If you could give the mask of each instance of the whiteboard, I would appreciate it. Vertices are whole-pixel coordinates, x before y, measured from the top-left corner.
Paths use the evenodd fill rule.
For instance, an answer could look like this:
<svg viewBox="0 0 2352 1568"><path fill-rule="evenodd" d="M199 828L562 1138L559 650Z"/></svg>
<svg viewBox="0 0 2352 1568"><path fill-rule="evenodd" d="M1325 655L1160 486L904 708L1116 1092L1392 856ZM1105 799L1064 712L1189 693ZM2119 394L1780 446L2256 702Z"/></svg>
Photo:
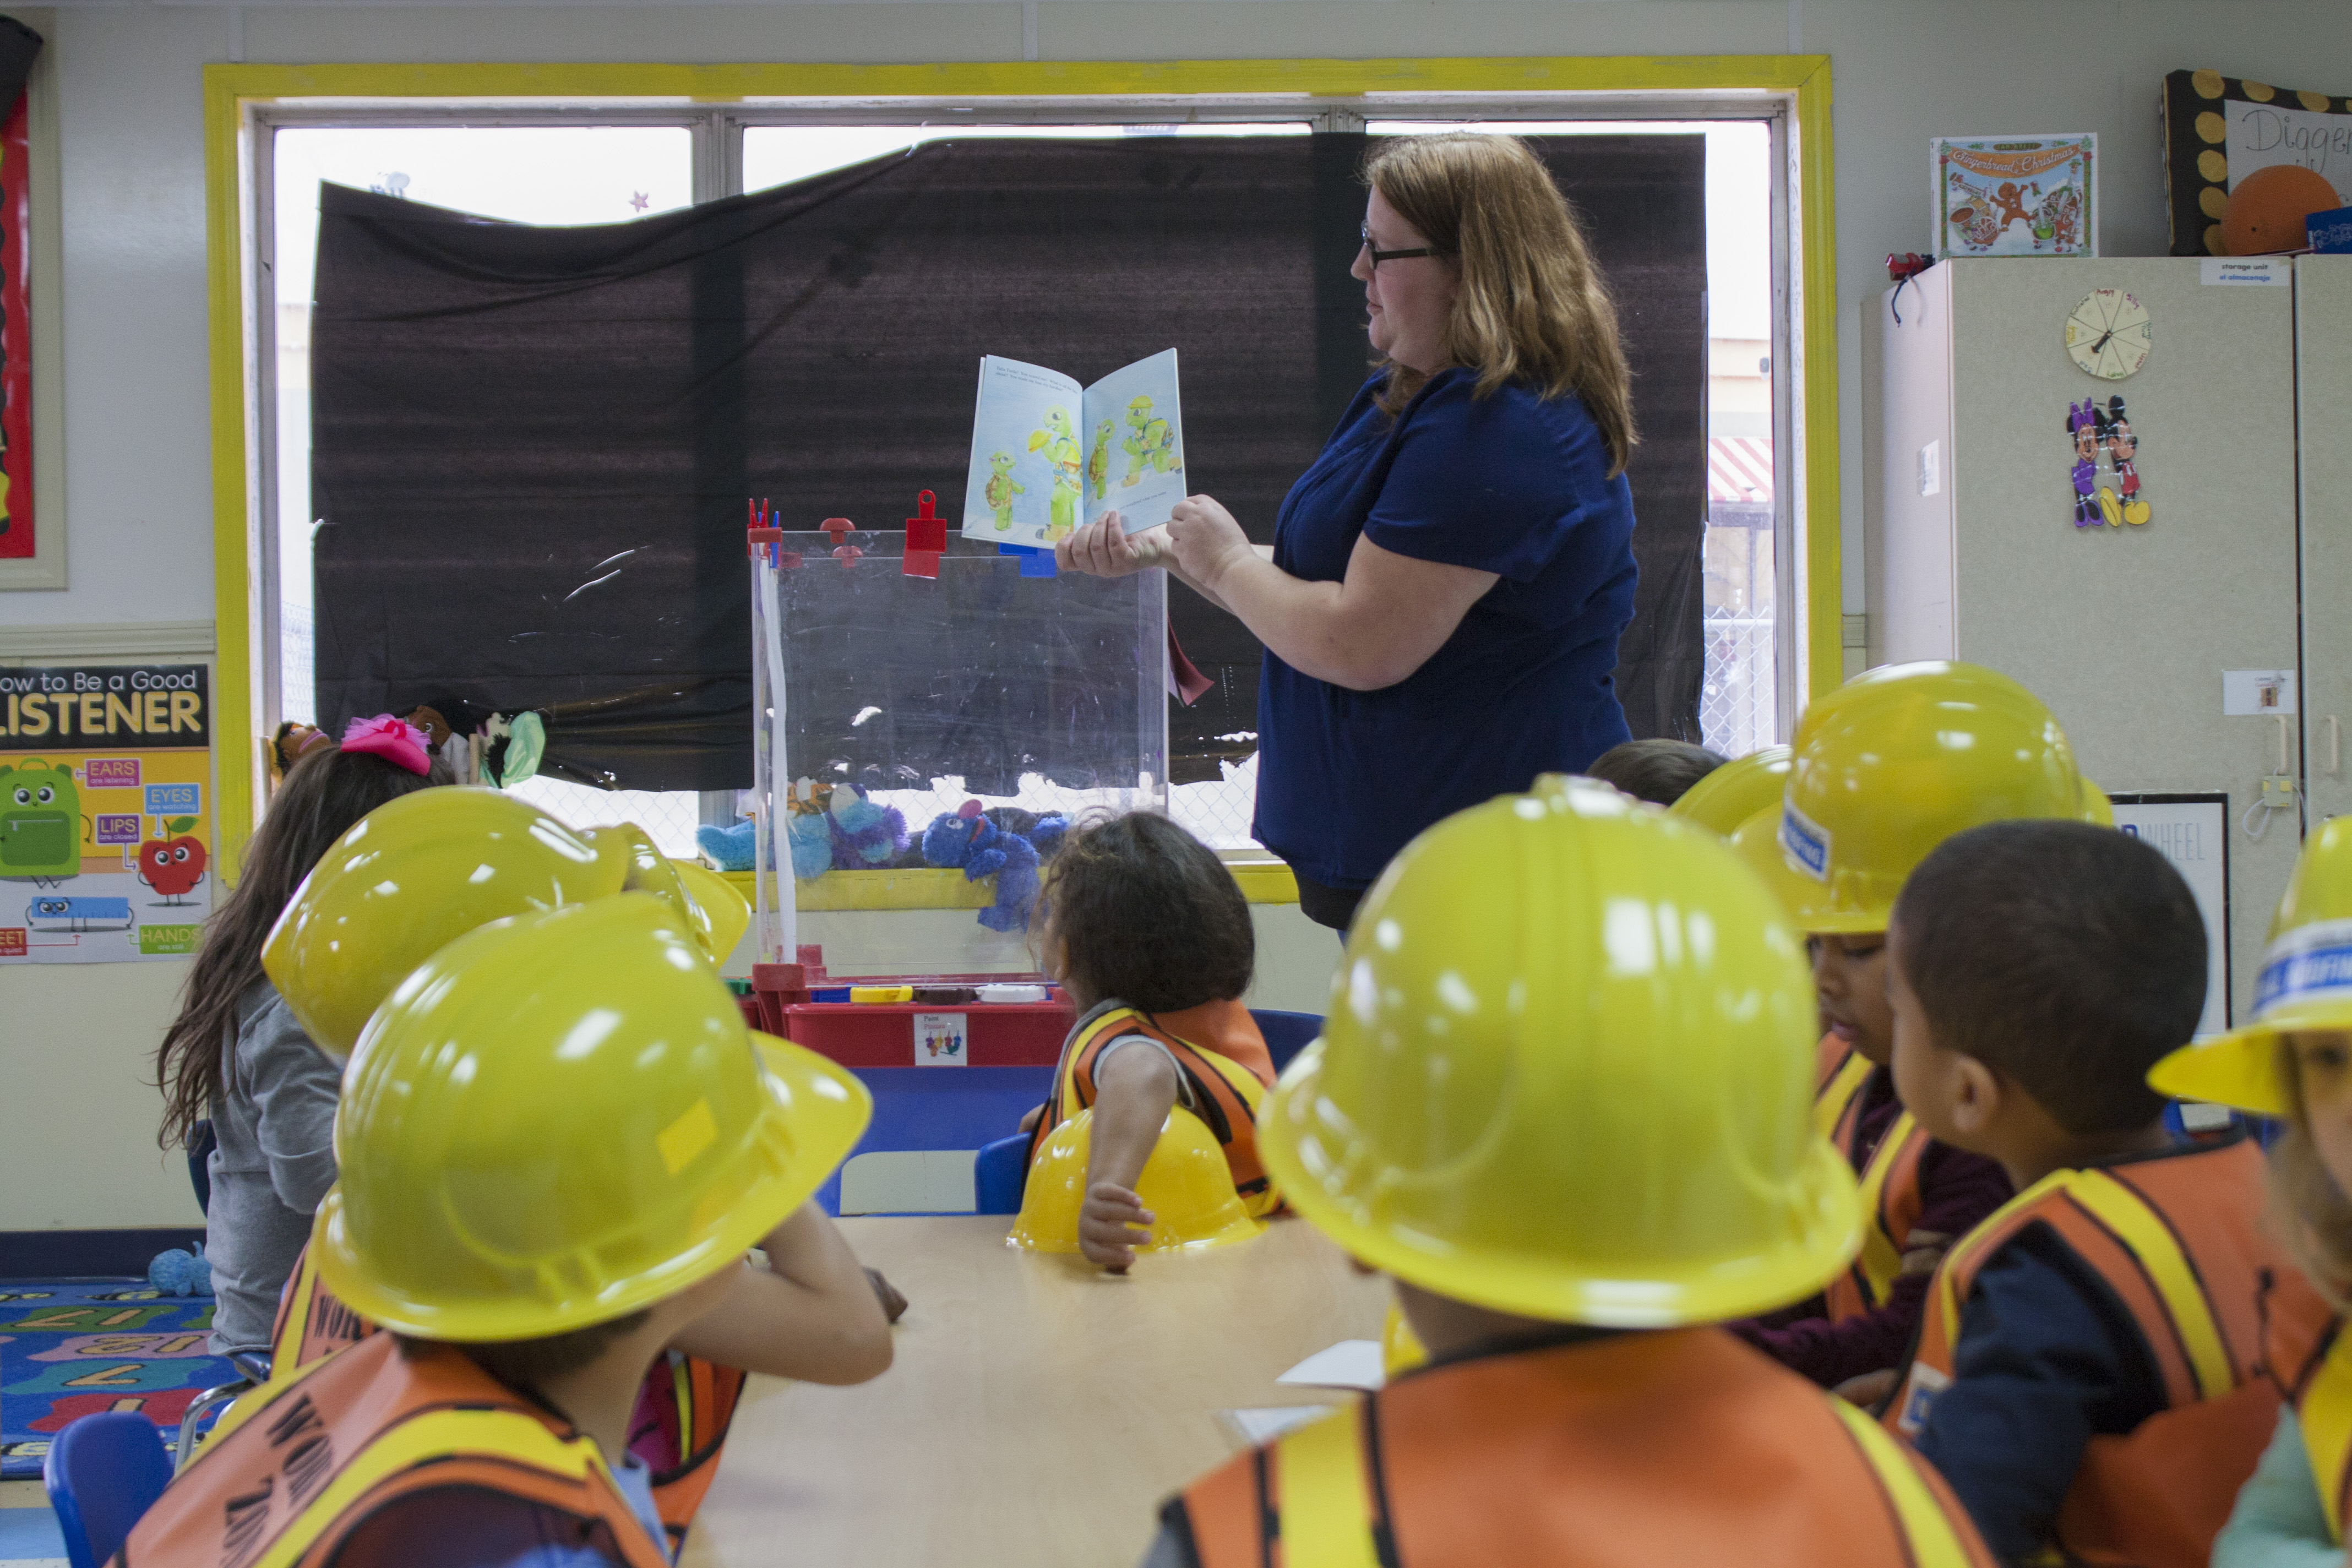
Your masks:
<svg viewBox="0 0 2352 1568"><path fill-rule="evenodd" d="M2113 797L2115 826L2161 850L2187 881L2204 919L2208 941L2208 972L2204 1010L2196 1031L2200 1039L2230 1027L2231 1009L2228 797L2223 793L2118 795Z"/></svg>

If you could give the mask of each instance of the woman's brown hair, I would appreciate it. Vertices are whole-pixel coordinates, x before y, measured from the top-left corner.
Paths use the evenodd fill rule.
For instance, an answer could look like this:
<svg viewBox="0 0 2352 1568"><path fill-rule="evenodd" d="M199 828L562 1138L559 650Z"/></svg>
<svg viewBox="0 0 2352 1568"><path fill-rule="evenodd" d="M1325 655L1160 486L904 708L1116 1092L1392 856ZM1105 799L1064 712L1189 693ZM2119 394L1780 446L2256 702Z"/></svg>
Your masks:
<svg viewBox="0 0 2352 1568"><path fill-rule="evenodd" d="M1048 869L1038 917L1047 952L1058 963L1059 977L1083 1009L1114 998L1147 1014L1175 1012L1243 995L1254 976L1255 934L1248 906L1235 880L1213 851L1164 816L1139 811L1078 825L1066 836Z"/></svg>
<svg viewBox="0 0 2352 1568"><path fill-rule="evenodd" d="M1507 383L1523 382L1549 399L1574 392L1598 426L1612 455L1612 477L1622 470L1637 440L1627 367L1613 304L1572 210L1539 157L1517 137L1473 132L1449 132L1393 140L1371 154L1364 179L1458 274L1445 349L1449 363L1479 372L1475 395L1486 397ZM1391 360L1381 406L1399 414L1426 378Z"/></svg>
<svg viewBox="0 0 2352 1568"><path fill-rule="evenodd" d="M453 782L446 764L435 760L432 773L421 776L371 752L345 752L330 745L305 752L290 767L246 851L241 879L208 920L204 942L191 968L179 1011L156 1054L156 1080L166 1100L158 1142L166 1148L183 1145L194 1123L207 1117L223 1084L223 1047L245 992L264 976L260 954L267 936L310 870L341 835L375 807L416 790Z"/></svg>

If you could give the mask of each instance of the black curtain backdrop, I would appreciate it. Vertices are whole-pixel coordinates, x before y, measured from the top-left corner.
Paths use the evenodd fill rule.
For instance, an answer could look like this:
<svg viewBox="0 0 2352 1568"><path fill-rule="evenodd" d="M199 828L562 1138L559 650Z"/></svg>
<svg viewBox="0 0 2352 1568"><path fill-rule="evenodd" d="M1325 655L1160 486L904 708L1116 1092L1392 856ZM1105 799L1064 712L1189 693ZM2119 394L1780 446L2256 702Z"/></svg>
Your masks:
<svg viewBox="0 0 2352 1568"><path fill-rule="evenodd" d="M1171 343L1181 353L1188 472L1266 541L1280 500L1368 369L1360 285L1347 276L1362 210L1362 137L939 143L796 184L624 225L556 229L502 224L331 185L323 190L312 349L318 713L327 721L417 704L550 714L547 772L620 788L705 790L744 786L751 775L745 496L773 497L789 529L843 515L866 527L898 528L923 488L960 510L979 357L991 352L1052 366L1087 382ZM1538 142L1585 216L1625 320L1644 441L1633 468L1643 586L1617 677L1635 733L1696 737L1704 464L1704 150L1698 136L1609 136ZM1191 710L1171 706L1171 777L1203 778L1255 743L1218 738L1255 731L1258 646L1244 627L1179 587L1170 609L1188 652L1220 685Z"/></svg>

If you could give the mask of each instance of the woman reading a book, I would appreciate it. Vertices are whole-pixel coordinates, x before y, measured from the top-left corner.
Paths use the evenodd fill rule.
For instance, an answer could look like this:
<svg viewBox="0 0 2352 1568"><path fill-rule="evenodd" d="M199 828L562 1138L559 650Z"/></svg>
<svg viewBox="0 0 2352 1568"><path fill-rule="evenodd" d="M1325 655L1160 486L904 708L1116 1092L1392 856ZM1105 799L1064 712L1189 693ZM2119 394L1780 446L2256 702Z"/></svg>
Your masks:
<svg viewBox="0 0 2352 1568"><path fill-rule="evenodd" d="M1292 867L1309 918L1344 931L1363 894L1398 848L1435 820L1553 772L1577 772L1630 734L1610 676L1633 605L1633 505L1622 468L1636 435L1614 310L1570 210L1539 159L1516 138L1453 132L1391 142L1369 161L1364 244L1350 272L1365 285L1370 344L1382 357L1318 457L1285 498L1271 546L1253 546L1232 514L1206 494L1180 502L1170 523L1129 536L1113 513L1056 546L1064 568L1109 576L1159 565L1242 620L1265 645L1255 836Z"/></svg>

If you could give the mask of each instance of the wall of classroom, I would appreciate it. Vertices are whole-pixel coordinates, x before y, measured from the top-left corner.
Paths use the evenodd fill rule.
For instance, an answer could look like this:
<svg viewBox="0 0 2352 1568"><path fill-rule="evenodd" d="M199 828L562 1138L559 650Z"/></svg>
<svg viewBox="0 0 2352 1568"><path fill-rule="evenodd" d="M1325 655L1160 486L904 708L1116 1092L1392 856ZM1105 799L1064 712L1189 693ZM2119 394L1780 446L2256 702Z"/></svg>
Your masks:
<svg viewBox="0 0 2352 1568"><path fill-rule="evenodd" d="M20 14L50 40L42 68L55 79L63 190L62 312L69 586L62 592L0 594L0 629L210 620L212 609L201 65L217 61L894 61L1333 57L1829 54L1833 72L1844 609L1864 609L1857 302L1883 288L1885 253L1923 247L1927 233L1927 139L1934 133L2096 132L2102 136L2101 247L2109 254L2159 254L2165 247L2157 84L2167 70L2189 66L2340 94L2352 89L2352 8L2339 0L868 0L861 5L78 5ZM8 970L0 982L0 1229L187 1225L196 1213L178 1161L153 1148L154 1092L141 1081L184 967L156 964ZM1326 937L1286 928L1267 933L1284 976L1275 1004L1314 1006Z"/></svg>

